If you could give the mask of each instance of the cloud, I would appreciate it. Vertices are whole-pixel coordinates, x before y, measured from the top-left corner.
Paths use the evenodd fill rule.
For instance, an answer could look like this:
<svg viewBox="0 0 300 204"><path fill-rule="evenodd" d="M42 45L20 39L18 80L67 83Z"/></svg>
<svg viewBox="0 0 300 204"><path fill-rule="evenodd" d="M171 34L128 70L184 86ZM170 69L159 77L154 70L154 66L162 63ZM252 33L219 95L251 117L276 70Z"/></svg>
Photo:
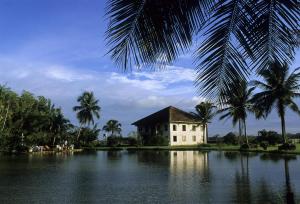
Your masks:
<svg viewBox="0 0 300 204"><path fill-rule="evenodd" d="M157 71L153 72L147 71L136 71L125 73L109 71L103 71L99 68L100 71L56 64L52 64L36 62L33 63L20 60L12 60L12 58L4 58L0 56L0 73L1 77L0 82L1 84L5 83L14 90L20 93L24 89L32 92L37 95L43 95L53 100L55 104L62 107L67 117L71 118L72 122L76 122L75 115L72 111L72 106L76 105L76 99L79 94L86 90L94 91L95 95L100 99L102 110L101 123L112 118L118 119L122 122L126 132L133 128L130 124L135 120L145 114L147 114L170 105L181 107L194 106L197 100L195 96L193 85L193 80L194 70L189 68L172 66L168 66L165 71Z"/></svg>

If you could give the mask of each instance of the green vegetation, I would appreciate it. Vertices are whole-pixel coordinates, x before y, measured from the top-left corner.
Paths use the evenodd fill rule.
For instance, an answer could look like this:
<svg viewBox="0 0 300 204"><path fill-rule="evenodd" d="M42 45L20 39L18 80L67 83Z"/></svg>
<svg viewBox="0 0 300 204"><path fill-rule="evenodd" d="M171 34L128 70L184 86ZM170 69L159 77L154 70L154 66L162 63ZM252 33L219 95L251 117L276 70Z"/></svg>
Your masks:
<svg viewBox="0 0 300 204"><path fill-rule="evenodd" d="M211 123L211 121L215 115L217 113L213 110L217 107L213 105L213 103L207 101L205 102L201 102L200 104L196 105L195 110L197 112L193 113L195 112L190 113L196 117L202 124L204 128L203 129L203 135L206 135L206 141L208 141L208 123Z"/></svg>
<svg viewBox="0 0 300 204"><path fill-rule="evenodd" d="M65 117L60 108L55 106L50 99L40 96L36 97L31 92L24 91L19 95L8 88L4 86L0 86L0 151L12 152L13 151L27 151L30 149L35 149L39 146L43 147L44 150L54 150L57 145L69 148L71 144L78 144L78 146L85 146L97 139L100 130L95 125L91 128L87 126L79 128L70 123L70 121ZM93 122L93 120L85 110L95 110L88 107L87 109L81 108L85 106L86 102L83 102L80 107L75 108L79 111L77 115L80 120L81 124L91 121ZM77 136L79 131L81 131L80 139L78 140ZM100 111L100 106L95 109ZM80 101L86 101L81 98L81 96ZM86 99L89 101L88 96Z"/></svg>
<svg viewBox="0 0 300 204"><path fill-rule="evenodd" d="M289 108L300 115L300 111L296 103L293 101L295 97L299 97L300 95L299 91L300 85L299 86L300 74L299 69L295 69L289 76L289 68L287 64L281 66L280 62L276 62L271 64L269 68L265 70L261 71L260 75L262 76L265 82L257 81L251 82L256 86L262 89L262 92L255 94L253 98L254 105L258 111L258 117L266 117L271 111L275 106L281 120L282 136L284 143L288 142L286 134L285 114L286 108Z"/></svg>
<svg viewBox="0 0 300 204"><path fill-rule="evenodd" d="M294 0L270 1L254 1L214 0L193 0L185 1L179 0L163 1L108 0L107 13L109 25L106 33L111 57L122 69L129 70L133 67L132 62L140 68L151 66L157 68L172 62L195 45L194 38L203 40L194 49L195 64L197 71L196 84L200 93L205 97L217 98L231 83L237 80L244 80L252 73L257 73L267 68L270 63L277 61L281 64L285 62L290 63L294 60L295 51L299 46L296 32L299 28L299 16L300 10L299 3Z"/></svg>
<svg viewBox="0 0 300 204"><path fill-rule="evenodd" d="M77 98L77 103L78 101L80 105L73 108L74 111L77 112L77 119L79 120L80 126L78 132L77 138L77 142L79 142L79 139L80 135L83 125L88 125L88 126L92 123L94 126L94 116L98 119L100 118L100 114L99 113L101 108L98 105L98 100L95 99L93 92L83 92L83 94Z"/></svg>
<svg viewBox="0 0 300 204"><path fill-rule="evenodd" d="M247 136L246 128L246 124L247 112L249 112L253 111L252 106L251 102L250 104L250 99L255 88L253 87L248 89L248 86L246 81L237 81L233 83L231 83L229 88L226 89L221 93L220 98L224 107L219 110L218 113L223 113L223 114L220 118L220 120L228 118L232 118L232 120L234 127L238 122L239 126L239 139L238 141L240 145L241 143L241 138L243 133L241 132L244 132L244 136L246 141L246 145L247 149L249 146L249 142Z"/></svg>

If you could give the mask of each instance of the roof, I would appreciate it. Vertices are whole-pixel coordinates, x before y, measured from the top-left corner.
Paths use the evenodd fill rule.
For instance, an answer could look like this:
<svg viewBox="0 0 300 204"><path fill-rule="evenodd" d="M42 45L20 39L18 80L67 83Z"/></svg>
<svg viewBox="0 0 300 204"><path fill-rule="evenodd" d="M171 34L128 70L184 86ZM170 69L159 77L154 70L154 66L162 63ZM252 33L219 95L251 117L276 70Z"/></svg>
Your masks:
<svg viewBox="0 0 300 204"><path fill-rule="evenodd" d="M191 114L172 106L170 106L143 118L131 124L136 126L143 125L154 125L159 123L176 122L198 123L200 123L198 119L197 121L197 118Z"/></svg>

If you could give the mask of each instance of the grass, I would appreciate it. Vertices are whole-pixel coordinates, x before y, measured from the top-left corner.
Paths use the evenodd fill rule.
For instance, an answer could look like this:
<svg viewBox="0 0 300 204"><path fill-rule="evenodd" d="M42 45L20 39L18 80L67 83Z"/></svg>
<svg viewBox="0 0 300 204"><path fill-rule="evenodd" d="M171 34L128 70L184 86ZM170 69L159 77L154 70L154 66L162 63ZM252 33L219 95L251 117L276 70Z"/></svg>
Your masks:
<svg viewBox="0 0 300 204"><path fill-rule="evenodd" d="M86 148L83 149L87 150L106 151L109 150L136 150L134 151L143 150L169 150L167 151L176 150L204 150L209 151L213 150L220 151L240 151L240 146L236 145L216 144L206 144L204 145L197 145L177 146L139 146L119 147L104 147ZM292 151L278 151L278 146L269 146L267 150L264 150L264 149L260 147L256 148L252 148L248 150L244 150L242 151L251 152L274 153L281 154L300 154L300 144L296 144L296 150Z"/></svg>

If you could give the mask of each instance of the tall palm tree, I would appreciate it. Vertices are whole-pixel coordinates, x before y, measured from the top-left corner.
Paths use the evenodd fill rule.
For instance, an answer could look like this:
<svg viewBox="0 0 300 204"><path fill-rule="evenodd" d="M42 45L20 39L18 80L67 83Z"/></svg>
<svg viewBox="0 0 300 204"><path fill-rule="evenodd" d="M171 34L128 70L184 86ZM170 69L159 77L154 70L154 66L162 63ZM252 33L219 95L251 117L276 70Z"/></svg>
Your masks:
<svg viewBox="0 0 300 204"><path fill-rule="evenodd" d="M285 143L287 143L286 129L285 122L285 114L286 108L289 108L300 115L300 111L297 105L293 100L296 97L300 97L300 84L299 86L300 75L299 68L295 69L290 75L288 64L282 65L278 62L273 62L269 67L269 69L262 71L260 74L264 80L264 82L256 80L252 82L254 86L258 87L263 91L254 95L252 100L255 104L256 109L261 111L257 112L257 117L266 117L271 111L273 107L276 107L277 112L281 120L282 138Z"/></svg>
<svg viewBox="0 0 300 204"><path fill-rule="evenodd" d="M215 116L215 110L214 112L215 107L213 104L213 103L206 101L207 102L202 102L195 107L196 112L192 112L191 114L193 115L202 123L203 127L203 136L205 136L205 138L204 142L207 142L208 140L208 123L211 123L212 118Z"/></svg>
<svg viewBox="0 0 300 204"><path fill-rule="evenodd" d="M85 91L84 93L77 98L77 102L81 105L73 107L73 109L76 113L77 111L77 117L79 121L80 125L80 127L78 133L77 140L79 139L82 126L87 124L89 126L91 123L94 124L94 118L95 116L98 120L100 117L100 111L101 109L99 105L98 104L99 100L96 100L94 95L93 92L89 92Z"/></svg>
<svg viewBox="0 0 300 204"><path fill-rule="evenodd" d="M265 69L267 64L276 60L282 62L293 62L296 48L300 46L297 40L297 31L300 27L300 8L298 0L251 0L247 1L231 0L108 0L107 13L109 25L106 33L109 53L116 64L125 70L130 69L134 63L139 69L142 65L146 67L159 67L173 61L192 47L195 47L194 54L197 72L196 84L203 95L212 96L217 96L232 82L238 79L246 79L252 70L258 71ZM199 44L195 45L195 39L202 39Z"/></svg>
<svg viewBox="0 0 300 204"><path fill-rule="evenodd" d="M107 121L106 125L103 126L103 130L107 132L110 132L111 134L111 136L116 136L114 135L115 133L120 134L121 132L121 124L116 120L112 120L114 119Z"/></svg>
<svg viewBox="0 0 300 204"><path fill-rule="evenodd" d="M220 120L227 118L232 118L232 120L234 127L238 122L239 128L239 142L240 142L242 134L242 130L243 130L247 146L248 144L248 139L247 135L246 124L247 112L251 112L255 109L253 109L253 105L251 103L251 97L253 92L255 88L253 87L248 89L248 85L246 81L238 81L235 83L231 84L229 89L221 94L221 99L223 102L224 106L218 112L218 113L222 113L224 114L220 116Z"/></svg>

